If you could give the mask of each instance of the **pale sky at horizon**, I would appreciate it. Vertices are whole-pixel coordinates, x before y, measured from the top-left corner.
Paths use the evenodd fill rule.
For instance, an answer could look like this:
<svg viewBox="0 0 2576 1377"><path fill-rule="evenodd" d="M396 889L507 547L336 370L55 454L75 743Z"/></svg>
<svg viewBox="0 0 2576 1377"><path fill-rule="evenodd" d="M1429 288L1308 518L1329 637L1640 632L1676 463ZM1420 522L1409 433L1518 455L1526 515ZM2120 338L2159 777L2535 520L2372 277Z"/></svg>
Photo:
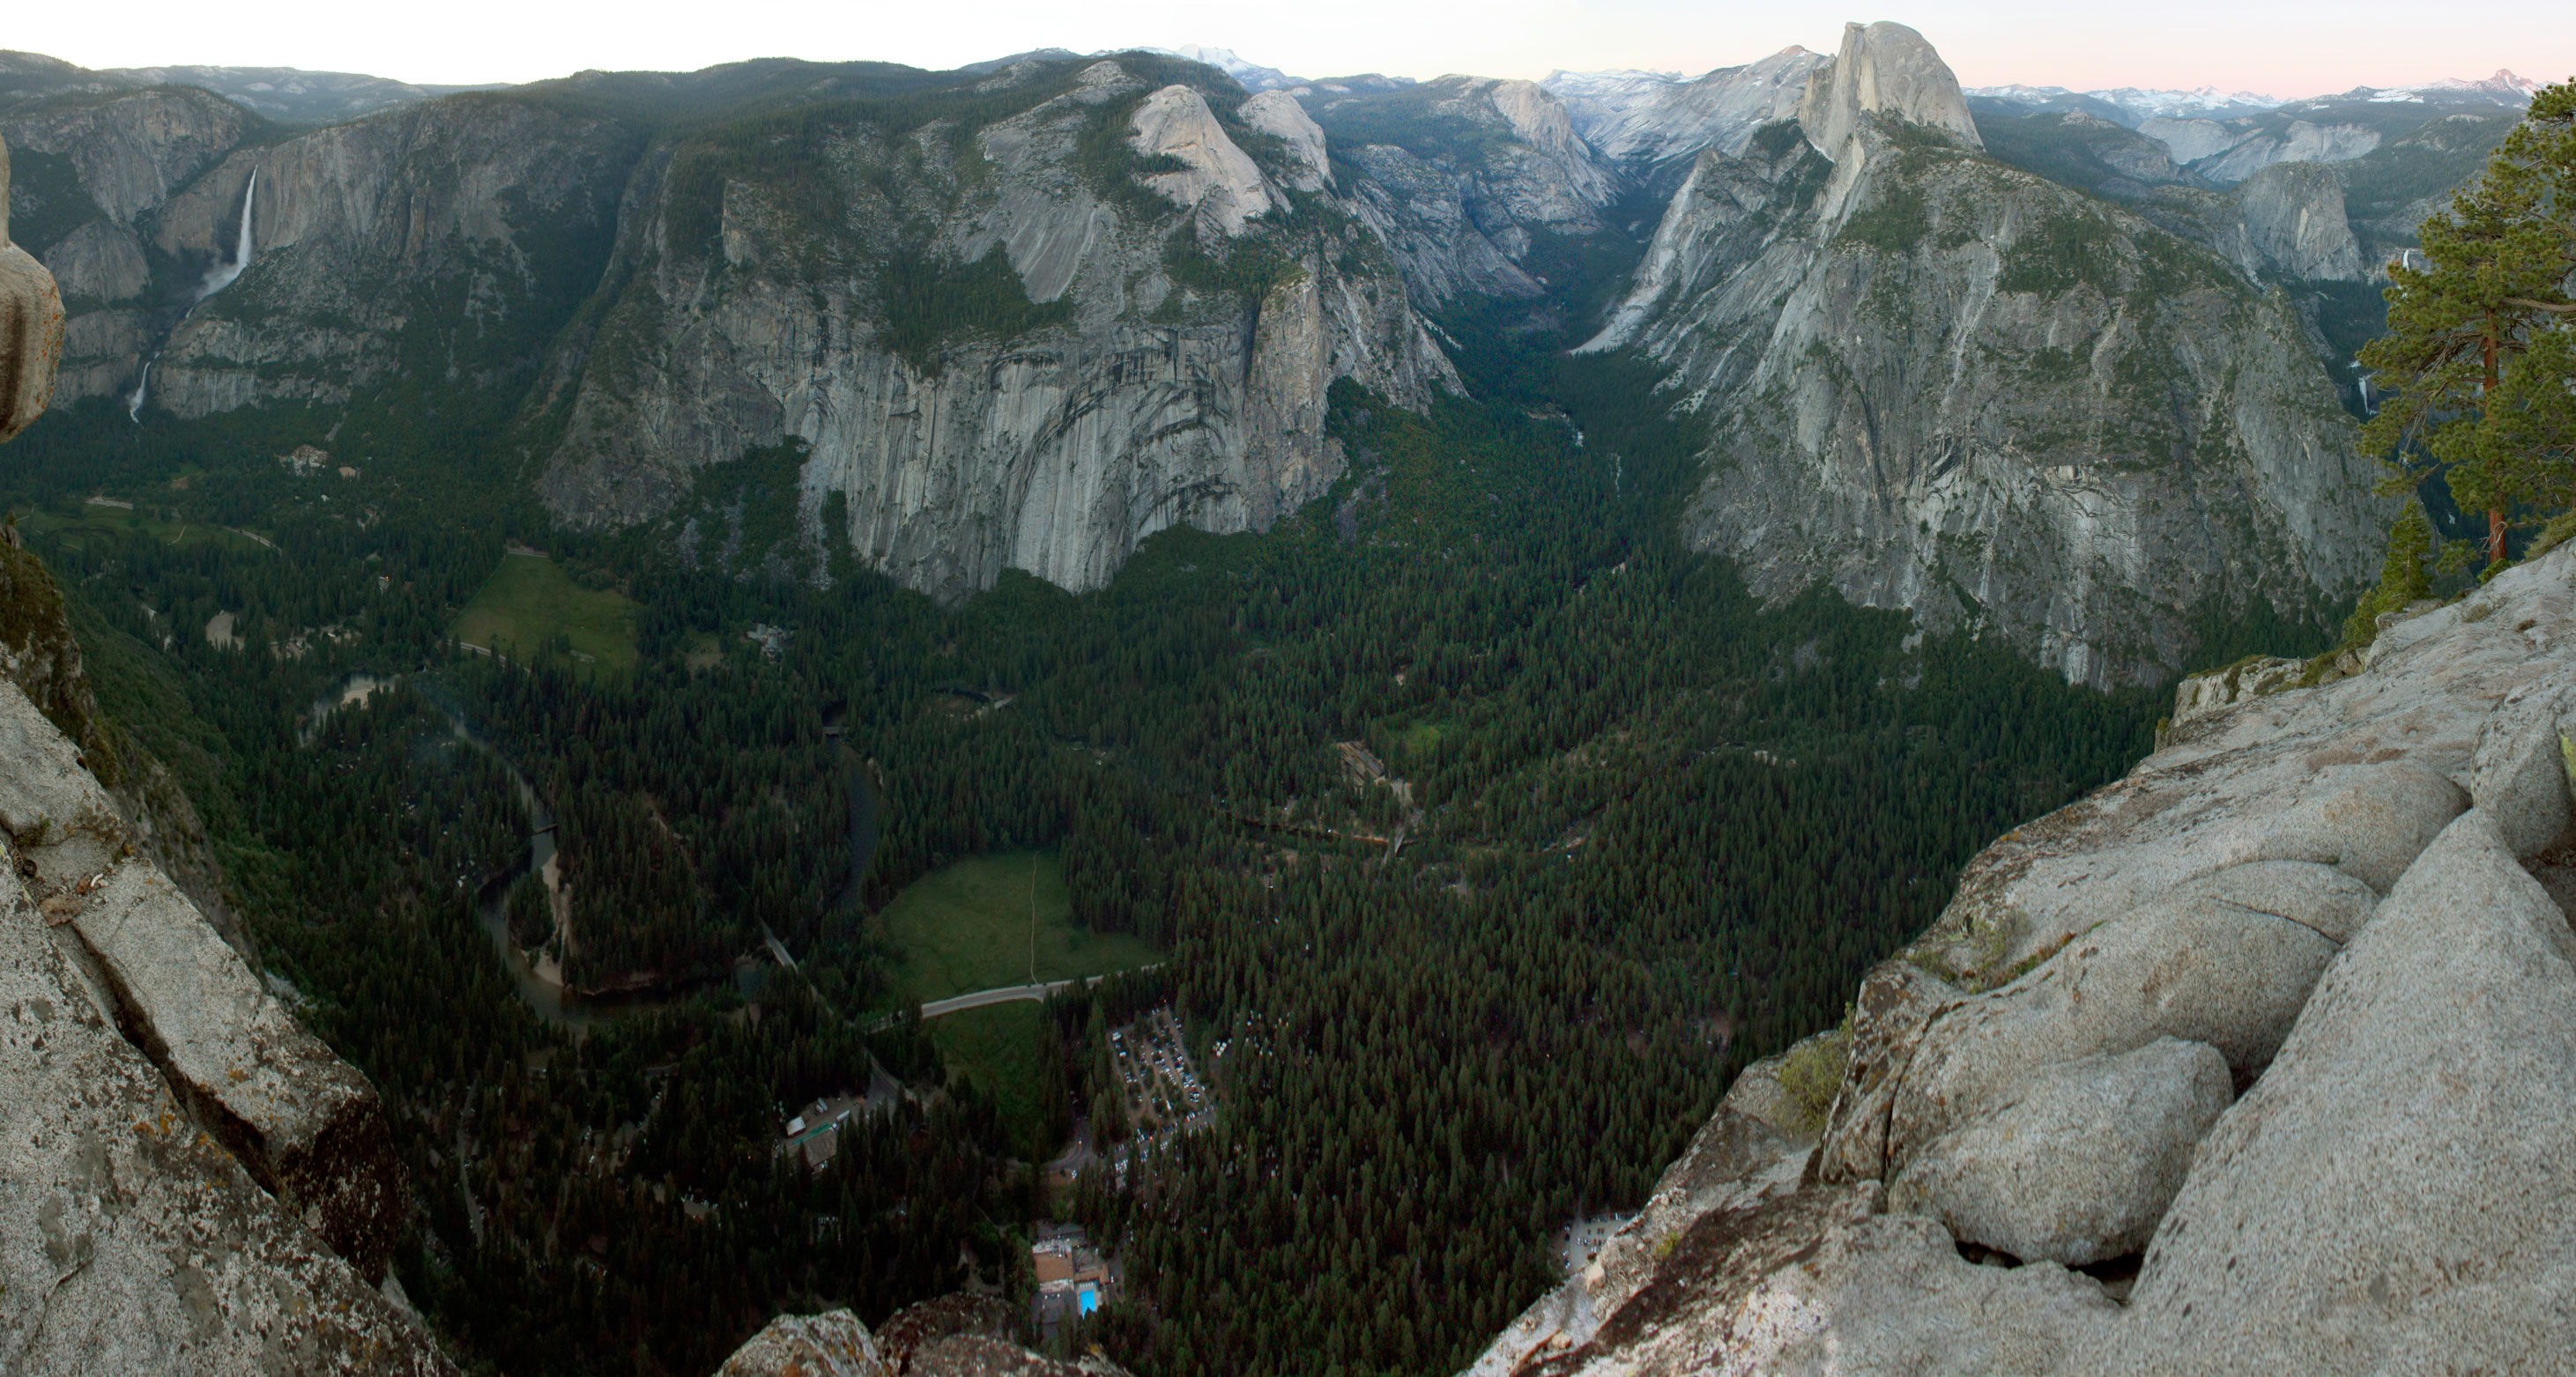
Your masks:
<svg viewBox="0 0 2576 1377"><path fill-rule="evenodd" d="M2075 88L2212 86L2289 97L2488 75L2500 67L2546 82L2576 76L2576 5L2566 0L2499 0L2480 8L2478 25L2425 23L2426 7L2383 0L2283 3L2172 0L2149 13L2024 0L1977 4L1938 0L1871 14L1813 2L1684 4L1671 0L1495 0L1475 5L1393 0L1310 0L1299 6L1136 0L1087 5L1075 0L977 0L971 4L735 0L719 9L654 0L607 7L542 0L446 0L423 25L419 9L333 0L271 0L218 29L206 21L227 10L150 0L101 11L54 2L15 6L0 44L94 67L229 65L363 72L421 83L524 82L586 69L688 70L742 58L877 59L936 69L1048 45L1080 50L1189 43L1233 48L1246 59L1312 78L1368 71L1427 78L1450 72L1537 78L1552 69L1642 68L1695 74L1797 45L1832 52L1845 19L1896 19L1924 33L1970 87L2018 82ZM736 16L729 25L710 25L711 12Z"/></svg>

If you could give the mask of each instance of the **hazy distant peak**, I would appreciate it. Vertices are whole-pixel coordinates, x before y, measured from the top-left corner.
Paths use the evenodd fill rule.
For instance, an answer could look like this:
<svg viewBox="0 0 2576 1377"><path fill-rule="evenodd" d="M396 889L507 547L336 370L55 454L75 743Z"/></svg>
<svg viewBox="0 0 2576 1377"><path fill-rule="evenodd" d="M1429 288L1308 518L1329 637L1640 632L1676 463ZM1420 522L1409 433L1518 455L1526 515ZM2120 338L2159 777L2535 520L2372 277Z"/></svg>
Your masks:
<svg viewBox="0 0 2576 1377"><path fill-rule="evenodd" d="M954 70L971 75L983 75L999 71L1022 61L1049 61L1075 59L1084 55L1059 47L1049 47L1010 54L1005 56L962 65Z"/></svg>

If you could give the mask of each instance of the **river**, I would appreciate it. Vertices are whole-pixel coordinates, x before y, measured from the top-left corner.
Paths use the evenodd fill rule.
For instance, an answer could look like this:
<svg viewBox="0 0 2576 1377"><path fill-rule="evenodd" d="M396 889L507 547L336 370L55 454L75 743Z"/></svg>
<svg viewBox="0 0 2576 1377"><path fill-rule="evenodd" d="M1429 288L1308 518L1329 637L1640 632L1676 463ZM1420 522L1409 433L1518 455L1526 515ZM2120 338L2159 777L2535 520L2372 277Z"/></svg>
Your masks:
<svg viewBox="0 0 2576 1377"><path fill-rule="evenodd" d="M677 1002L679 993L584 995L530 961L510 938L505 901L510 887L531 871L545 876L550 896L560 894L560 880L556 870L556 818L529 781L499 748L471 728L458 711L432 695L424 696L447 720L458 741L494 760L506 772L529 830L530 851L526 862L486 881L477 892L477 918L508 973L522 1002L546 1022L577 1032L597 1022ZM849 774L848 871L838 904L857 905L862 881L877 846L880 796L865 764L842 738L841 711L836 708L826 715L825 736ZM375 693L392 688L400 679L356 672L314 701L298 736L309 746L330 714L349 706L363 707Z"/></svg>

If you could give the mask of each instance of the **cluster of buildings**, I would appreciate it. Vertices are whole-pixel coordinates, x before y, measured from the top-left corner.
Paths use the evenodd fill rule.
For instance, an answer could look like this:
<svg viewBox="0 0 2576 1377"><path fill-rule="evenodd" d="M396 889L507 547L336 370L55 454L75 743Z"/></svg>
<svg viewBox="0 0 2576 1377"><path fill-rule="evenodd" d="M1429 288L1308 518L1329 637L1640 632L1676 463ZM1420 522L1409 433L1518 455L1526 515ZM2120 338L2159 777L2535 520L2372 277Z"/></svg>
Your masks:
<svg viewBox="0 0 2576 1377"><path fill-rule="evenodd" d="M801 1154L809 1168L820 1168L836 1154L842 1133L852 1121L889 1109L902 1097L902 1087L879 1067L872 1067L871 1083L865 1095L844 1094L816 1100L785 1123L777 1150L782 1154Z"/></svg>
<svg viewBox="0 0 2576 1377"><path fill-rule="evenodd" d="M1115 1287L1114 1269L1093 1246L1080 1226L1054 1225L1041 1220L1030 1252L1037 1283L1033 1319L1041 1335L1051 1340L1069 1322L1092 1313L1109 1298Z"/></svg>
<svg viewBox="0 0 2576 1377"><path fill-rule="evenodd" d="M1132 1129L1141 1140L1171 1129L1185 1131L1205 1126L1211 1116L1212 1100L1188 1053L1177 1019L1167 1005L1127 1028L1110 1031L1110 1049Z"/></svg>

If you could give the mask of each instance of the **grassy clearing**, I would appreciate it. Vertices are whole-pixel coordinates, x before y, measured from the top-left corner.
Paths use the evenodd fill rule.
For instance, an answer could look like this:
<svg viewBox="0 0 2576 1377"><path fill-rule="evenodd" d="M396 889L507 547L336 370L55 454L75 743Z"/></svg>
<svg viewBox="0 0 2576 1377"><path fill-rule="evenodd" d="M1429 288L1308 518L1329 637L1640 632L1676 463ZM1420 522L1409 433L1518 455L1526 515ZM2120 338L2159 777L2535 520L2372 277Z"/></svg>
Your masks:
<svg viewBox="0 0 2576 1377"><path fill-rule="evenodd" d="M40 510L21 514L18 523L29 532L55 538L74 548L84 548L87 538L142 533L180 547L212 542L233 551L248 552L261 548L258 542L235 531L203 522L172 522L118 507L86 506L78 517Z"/></svg>
<svg viewBox="0 0 2576 1377"><path fill-rule="evenodd" d="M1163 953L1132 935L1088 933L1075 924L1058 857L1054 852L1015 852L976 857L948 867L907 887L879 916L884 935L903 956L894 976L902 995L926 1002L962 993L1030 983L1033 938L1037 981L1106 974L1160 961ZM1013 1137L1024 1151L1049 1156L1059 1144L1040 1143L1047 1122L1039 1101L1038 1045L1041 1005L1017 1002L950 1013L926 1025L949 1066L991 1092Z"/></svg>
<svg viewBox="0 0 2576 1377"><path fill-rule="evenodd" d="M1057 855L1051 852L1016 852L977 857L951 866L908 886L879 916L886 937L904 956L894 978L905 995L925 1002L963 993L1030 982L1033 924L1036 979L1046 981L1105 974L1159 961L1162 953L1132 935L1089 933L1076 925Z"/></svg>
<svg viewBox="0 0 2576 1377"><path fill-rule="evenodd" d="M1403 729L1399 736L1403 760L1407 762L1426 759L1433 753L1444 739L1462 733L1463 725L1452 718L1417 722Z"/></svg>
<svg viewBox="0 0 2576 1377"><path fill-rule="evenodd" d="M634 606L615 591L585 589L575 582L561 566L543 556L515 554L506 555L490 580L480 589L459 618L452 634L467 643L526 657L543 653L549 641L559 635L567 639L574 659L611 674L624 675L636 662Z"/></svg>

